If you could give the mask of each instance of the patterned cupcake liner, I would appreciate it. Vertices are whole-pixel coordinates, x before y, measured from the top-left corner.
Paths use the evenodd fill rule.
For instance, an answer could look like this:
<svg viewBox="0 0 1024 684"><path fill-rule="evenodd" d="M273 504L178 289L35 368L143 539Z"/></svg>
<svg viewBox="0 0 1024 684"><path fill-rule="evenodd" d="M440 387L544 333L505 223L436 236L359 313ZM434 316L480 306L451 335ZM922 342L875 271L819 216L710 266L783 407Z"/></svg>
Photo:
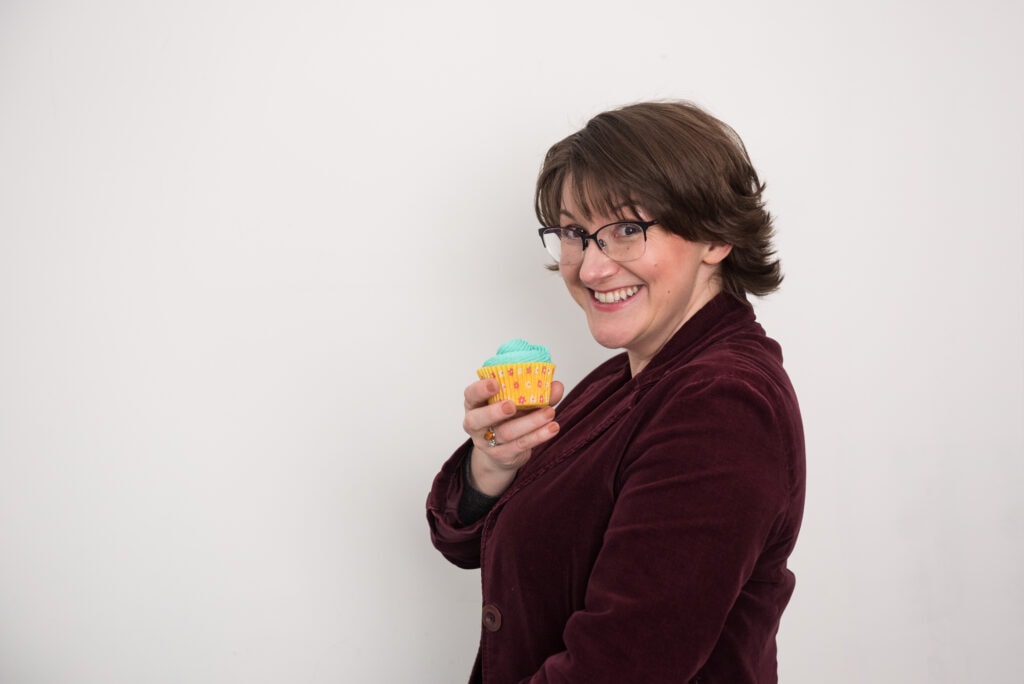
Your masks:
<svg viewBox="0 0 1024 684"><path fill-rule="evenodd" d="M477 374L480 379L493 378L498 381L500 387L499 392L488 400L490 404L511 399L519 409L529 409L547 406L550 402L551 381L554 375L555 363L530 362L489 366L478 369Z"/></svg>

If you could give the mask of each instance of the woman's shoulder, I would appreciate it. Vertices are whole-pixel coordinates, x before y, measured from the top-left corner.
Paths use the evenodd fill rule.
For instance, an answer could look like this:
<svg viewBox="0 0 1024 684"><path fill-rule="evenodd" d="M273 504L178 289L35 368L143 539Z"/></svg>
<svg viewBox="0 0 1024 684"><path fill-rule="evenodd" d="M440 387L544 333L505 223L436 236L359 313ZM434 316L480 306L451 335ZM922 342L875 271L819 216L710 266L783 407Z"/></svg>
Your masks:
<svg viewBox="0 0 1024 684"><path fill-rule="evenodd" d="M751 320L748 324L737 326L719 335L709 336L705 343L685 354L680 354L660 367L658 377L647 379L650 384L664 385L667 379L669 385L675 385L684 380L695 382L725 382L741 380L756 386L764 384L789 386L789 380L783 365L781 347L775 340L767 336L759 324Z"/></svg>
<svg viewBox="0 0 1024 684"><path fill-rule="evenodd" d="M745 422L748 430L758 425L775 434L780 430L791 432L799 430L800 412L796 393L783 366L780 346L756 326L756 330L750 330L718 339L691 357L664 366L660 376L652 379L638 392L637 403L644 405L647 416L656 420L701 420L709 427L719 421L732 426Z"/></svg>
<svg viewBox="0 0 1024 684"><path fill-rule="evenodd" d="M779 491L790 491L799 484L803 466L803 431L801 414L796 394L780 362L774 357L746 344L717 345L685 363L670 368L643 393L638 393L634 407L633 443L624 460L623 466L645 459L655 458L667 468L691 468L695 461L724 459L738 463L780 485Z"/></svg>

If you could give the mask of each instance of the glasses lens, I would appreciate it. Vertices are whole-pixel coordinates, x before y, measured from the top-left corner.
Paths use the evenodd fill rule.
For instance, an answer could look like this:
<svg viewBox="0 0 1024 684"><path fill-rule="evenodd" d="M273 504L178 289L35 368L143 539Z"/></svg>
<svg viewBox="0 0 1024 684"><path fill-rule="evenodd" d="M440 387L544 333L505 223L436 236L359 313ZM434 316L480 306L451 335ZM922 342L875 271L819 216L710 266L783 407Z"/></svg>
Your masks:
<svg viewBox="0 0 1024 684"><path fill-rule="evenodd" d="M561 264L574 264L580 262L583 248L583 242L579 234L572 230L555 228L543 233L544 244L548 251L555 260Z"/></svg>
<svg viewBox="0 0 1024 684"><path fill-rule="evenodd" d="M610 225L604 228L600 236L602 249L608 257L618 262L631 261L637 259L644 254L646 243L645 232L642 226L634 223L619 223Z"/></svg>

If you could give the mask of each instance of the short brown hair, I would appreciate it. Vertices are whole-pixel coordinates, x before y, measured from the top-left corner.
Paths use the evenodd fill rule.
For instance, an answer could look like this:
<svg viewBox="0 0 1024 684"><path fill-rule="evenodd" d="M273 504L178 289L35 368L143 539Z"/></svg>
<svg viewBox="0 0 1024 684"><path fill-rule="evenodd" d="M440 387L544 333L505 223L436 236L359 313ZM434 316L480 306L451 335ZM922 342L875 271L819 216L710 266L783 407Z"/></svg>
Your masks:
<svg viewBox="0 0 1024 684"><path fill-rule="evenodd" d="M690 241L727 243L734 246L718 270L724 290L743 300L748 293L761 297L777 289L783 279L779 262L774 256L772 218L762 202L763 185L753 167L741 138L731 127L689 102L643 102L593 116L585 127L549 148L536 184L535 211L542 225L559 225L563 189L570 189L588 219L593 212L622 216L623 205L644 208L662 227Z"/></svg>

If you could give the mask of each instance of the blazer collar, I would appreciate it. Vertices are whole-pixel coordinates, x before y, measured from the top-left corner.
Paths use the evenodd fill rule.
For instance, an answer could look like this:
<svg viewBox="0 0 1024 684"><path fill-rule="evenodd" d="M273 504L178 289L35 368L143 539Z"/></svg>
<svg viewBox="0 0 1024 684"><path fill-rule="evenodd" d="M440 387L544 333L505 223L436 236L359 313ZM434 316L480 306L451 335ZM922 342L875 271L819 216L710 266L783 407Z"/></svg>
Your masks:
<svg viewBox="0 0 1024 684"><path fill-rule="evenodd" d="M693 315L670 339L634 379L642 388L660 380L665 366L676 366L683 360L691 358L721 338L739 327L747 326L755 321L754 311L749 302L722 291L713 298Z"/></svg>

